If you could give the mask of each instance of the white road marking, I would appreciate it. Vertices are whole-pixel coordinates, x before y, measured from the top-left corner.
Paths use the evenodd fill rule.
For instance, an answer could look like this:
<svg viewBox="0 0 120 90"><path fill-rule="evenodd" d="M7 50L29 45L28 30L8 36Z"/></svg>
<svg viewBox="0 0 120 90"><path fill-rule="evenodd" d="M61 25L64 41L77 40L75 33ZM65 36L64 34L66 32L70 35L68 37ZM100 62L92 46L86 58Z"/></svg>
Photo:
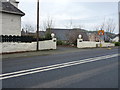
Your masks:
<svg viewBox="0 0 120 90"><path fill-rule="evenodd" d="M52 70L61 68L75 65L86 63L96 61L110 58L115 57L119 56L117 55L119 54L114 54L112 55L101 56L99 57L91 58L80 60L70 62L64 63L53 65L42 67L32 69L24 70L19 71L10 73L0 74L0 80L6 79L10 78L17 77L25 75L32 74L40 72Z"/></svg>

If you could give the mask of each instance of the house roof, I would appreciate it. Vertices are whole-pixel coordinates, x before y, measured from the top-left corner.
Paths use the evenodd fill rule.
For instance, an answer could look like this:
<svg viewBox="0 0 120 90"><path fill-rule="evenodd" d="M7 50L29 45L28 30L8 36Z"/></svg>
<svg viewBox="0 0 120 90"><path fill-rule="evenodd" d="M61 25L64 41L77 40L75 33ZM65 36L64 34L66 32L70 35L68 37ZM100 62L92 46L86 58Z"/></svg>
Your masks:
<svg viewBox="0 0 120 90"><path fill-rule="evenodd" d="M55 34L56 37L60 40L68 40L68 34L70 34L71 32L71 34L75 32L76 30L80 32L77 32L77 34L81 34L83 36L83 40L88 41L89 40L86 32L85 33L83 29L61 29L53 28L52 27L51 32Z"/></svg>
<svg viewBox="0 0 120 90"><path fill-rule="evenodd" d="M24 16L26 14L20 10L9 2L0 2L1 3L3 4L0 4L0 8L1 6L2 8L0 11L1 12L13 14Z"/></svg>

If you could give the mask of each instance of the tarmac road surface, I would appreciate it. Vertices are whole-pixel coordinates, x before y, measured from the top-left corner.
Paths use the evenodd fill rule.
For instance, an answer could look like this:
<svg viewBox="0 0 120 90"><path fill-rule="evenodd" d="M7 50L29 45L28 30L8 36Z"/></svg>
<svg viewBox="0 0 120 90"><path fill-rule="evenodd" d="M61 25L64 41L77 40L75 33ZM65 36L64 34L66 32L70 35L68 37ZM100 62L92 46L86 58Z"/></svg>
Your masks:
<svg viewBox="0 0 120 90"><path fill-rule="evenodd" d="M3 88L117 88L119 87L118 82L118 59L119 57L118 48L114 48L110 49L103 48L99 49L93 49L77 50L73 52L70 52L62 53L37 56L13 58L9 58L5 59L2 60L3 70L3 74L0 75L0 80L2 80L2 84Z"/></svg>

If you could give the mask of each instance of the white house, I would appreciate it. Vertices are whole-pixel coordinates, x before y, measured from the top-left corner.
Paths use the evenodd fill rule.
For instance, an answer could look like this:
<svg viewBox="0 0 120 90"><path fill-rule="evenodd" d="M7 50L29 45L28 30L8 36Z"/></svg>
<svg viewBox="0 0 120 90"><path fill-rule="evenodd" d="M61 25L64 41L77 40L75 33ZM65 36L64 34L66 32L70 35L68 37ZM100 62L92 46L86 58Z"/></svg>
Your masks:
<svg viewBox="0 0 120 90"><path fill-rule="evenodd" d="M119 42L119 36L116 36L116 37L112 39L112 42Z"/></svg>
<svg viewBox="0 0 120 90"><path fill-rule="evenodd" d="M1 35L17 35L21 36L21 17L25 15L26 14L19 9L18 8L18 4L19 2L15 0L8 0L10 1L4 0L0 0L0 29L3 29L1 30L0 30L1 32L2 30Z"/></svg>

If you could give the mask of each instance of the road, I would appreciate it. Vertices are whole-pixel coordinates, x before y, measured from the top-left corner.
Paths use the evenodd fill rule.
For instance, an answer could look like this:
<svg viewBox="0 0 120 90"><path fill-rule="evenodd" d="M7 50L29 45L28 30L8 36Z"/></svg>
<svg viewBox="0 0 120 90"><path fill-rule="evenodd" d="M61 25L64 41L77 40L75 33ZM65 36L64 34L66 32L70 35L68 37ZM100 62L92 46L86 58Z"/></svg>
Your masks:
<svg viewBox="0 0 120 90"><path fill-rule="evenodd" d="M118 48L109 49L109 50L105 48L100 48L102 49L86 49L81 51L81 50L74 52L70 52L58 54L52 54L50 55L26 57L17 58L3 59L2 63L3 67L3 73L1 76L0 80L2 80L2 84L3 88L117 88L119 87L118 82Z"/></svg>

